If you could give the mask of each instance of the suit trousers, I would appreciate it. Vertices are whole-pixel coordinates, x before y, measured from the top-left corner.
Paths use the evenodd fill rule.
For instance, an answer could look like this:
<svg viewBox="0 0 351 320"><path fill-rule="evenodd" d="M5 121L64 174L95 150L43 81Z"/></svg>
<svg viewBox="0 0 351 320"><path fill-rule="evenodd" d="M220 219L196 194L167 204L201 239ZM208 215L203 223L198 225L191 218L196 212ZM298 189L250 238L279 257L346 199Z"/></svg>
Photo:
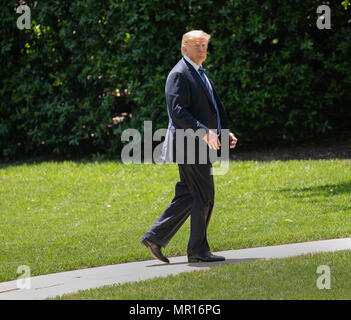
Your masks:
<svg viewBox="0 0 351 320"><path fill-rule="evenodd" d="M207 240L207 230L214 204L214 184L211 164L178 164L179 170L180 181L176 183L175 190L175 195L172 201L154 223L149 230L143 237L165 248L169 242L190 215L191 219L190 224L190 236L187 249L187 254L193 254L202 253L210 250Z"/></svg>

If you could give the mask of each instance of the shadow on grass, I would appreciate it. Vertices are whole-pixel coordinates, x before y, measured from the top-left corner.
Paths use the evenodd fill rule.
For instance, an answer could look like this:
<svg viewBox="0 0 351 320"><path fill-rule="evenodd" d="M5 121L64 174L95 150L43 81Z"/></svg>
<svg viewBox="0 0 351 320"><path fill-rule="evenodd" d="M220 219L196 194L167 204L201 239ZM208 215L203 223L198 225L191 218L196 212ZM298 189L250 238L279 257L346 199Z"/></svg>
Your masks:
<svg viewBox="0 0 351 320"><path fill-rule="evenodd" d="M336 137L331 139L321 140L296 144L284 145L268 147L243 147L239 144L234 150L230 150L230 159L233 161L274 161L278 160L282 161L297 160L324 160L339 159L347 161L351 161L351 137L345 138ZM66 156L68 155L57 155L48 153L36 156L24 156L14 160L5 160L0 158L0 169L12 166L19 166L24 164L28 164L32 165L44 162L59 162L70 161L78 163L99 162L121 162L120 155L88 154Z"/></svg>
<svg viewBox="0 0 351 320"><path fill-rule="evenodd" d="M0 161L0 170L5 169L9 167L13 167L27 165L35 166L44 163L55 163L72 162L78 164L85 164L97 162L99 163L108 162L121 162L120 158L102 159L97 159L86 157L79 157L73 158L67 157L53 156L47 155L49 156L44 156L28 158L27 159L15 160L10 162Z"/></svg>
<svg viewBox="0 0 351 320"><path fill-rule="evenodd" d="M294 145L266 147L249 148L243 149L238 148L233 151L230 158L235 161L262 161L266 162L271 161L310 160L331 160L338 159L347 161L351 161L351 138L341 140L332 140L318 141L310 143L302 143Z"/></svg>
<svg viewBox="0 0 351 320"><path fill-rule="evenodd" d="M326 197L343 194L351 193L351 181L347 181L337 184L328 184L319 186L315 186L300 188L292 188L282 189L277 192L283 193L291 193L290 198L304 198L316 196L322 196Z"/></svg>

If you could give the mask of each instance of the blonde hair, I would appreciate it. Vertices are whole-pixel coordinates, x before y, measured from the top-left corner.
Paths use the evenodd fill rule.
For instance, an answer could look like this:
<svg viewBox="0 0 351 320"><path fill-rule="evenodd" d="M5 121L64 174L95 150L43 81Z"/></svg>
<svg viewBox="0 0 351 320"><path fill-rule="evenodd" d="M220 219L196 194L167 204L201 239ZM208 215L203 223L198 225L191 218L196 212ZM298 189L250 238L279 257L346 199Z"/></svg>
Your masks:
<svg viewBox="0 0 351 320"><path fill-rule="evenodd" d="M193 30L184 34L182 38L181 47L181 51L184 56L184 47L189 43L187 42L191 41L196 38L203 38L207 40L209 43L211 36L205 32L201 30Z"/></svg>

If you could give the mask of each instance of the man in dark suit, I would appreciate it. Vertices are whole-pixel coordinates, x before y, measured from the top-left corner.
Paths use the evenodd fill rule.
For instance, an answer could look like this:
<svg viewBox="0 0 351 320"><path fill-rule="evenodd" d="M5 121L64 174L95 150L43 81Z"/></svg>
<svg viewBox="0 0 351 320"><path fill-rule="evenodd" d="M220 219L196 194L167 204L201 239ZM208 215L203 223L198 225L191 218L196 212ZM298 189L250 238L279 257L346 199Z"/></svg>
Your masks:
<svg viewBox="0 0 351 320"><path fill-rule="evenodd" d="M181 49L183 57L170 72L167 79L165 88L169 119L169 124L161 156L164 160L178 163L180 180L175 187L175 195L171 203L159 217L140 241L143 246L147 248L154 257L164 262L169 263L168 259L162 254L161 247L165 247L190 215L191 219L191 232L187 248L188 262L211 261L222 261L224 257L213 255L207 241L207 229L210 219L214 203L214 187L212 171L212 164L208 155L212 152L220 152L221 146L220 137L221 131L226 127L226 115L224 107L215 90L213 83L206 74L202 66L207 56L207 47L211 36L200 30L193 30L183 35ZM230 148L234 148L237 140L231 131L229 137ZM188 132L184 140L184 130Z"/></svg>

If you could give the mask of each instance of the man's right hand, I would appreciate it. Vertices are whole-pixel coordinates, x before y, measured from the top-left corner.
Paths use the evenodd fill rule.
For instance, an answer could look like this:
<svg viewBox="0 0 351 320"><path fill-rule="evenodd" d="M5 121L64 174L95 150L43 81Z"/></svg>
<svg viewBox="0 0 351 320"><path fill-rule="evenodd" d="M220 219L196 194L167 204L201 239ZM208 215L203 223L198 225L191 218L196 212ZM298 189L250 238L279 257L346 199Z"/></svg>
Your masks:
<svg viewBox="0 0 351 320"><path fill-rule="evenodd" d="M218 135L213 131L210 129L203 138L203 139L208 145L210 149L219 150L220 148L220 143Z"/></svg>

